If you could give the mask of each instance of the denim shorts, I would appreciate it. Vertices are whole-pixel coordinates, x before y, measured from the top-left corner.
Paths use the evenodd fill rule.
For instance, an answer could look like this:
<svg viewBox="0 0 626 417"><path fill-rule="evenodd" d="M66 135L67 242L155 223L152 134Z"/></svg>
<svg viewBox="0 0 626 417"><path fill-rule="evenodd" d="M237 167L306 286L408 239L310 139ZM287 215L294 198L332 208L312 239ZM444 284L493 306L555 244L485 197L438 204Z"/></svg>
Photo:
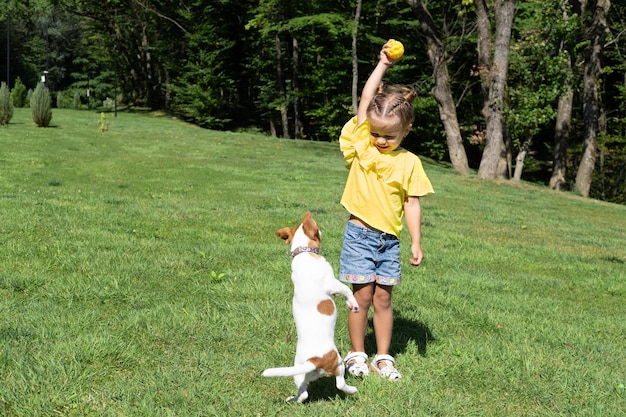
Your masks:
<svg viewBox="0 0 626 417"><path fill-rule="evenodd" d="M381 285L398 285L401 279L400 266L400 244L398 238L394 235L369 229L350 222L348 222L344 232L342 252L340 258L340 269L339 280L346 283L357 284L363 284L375 282Z"/></svg>

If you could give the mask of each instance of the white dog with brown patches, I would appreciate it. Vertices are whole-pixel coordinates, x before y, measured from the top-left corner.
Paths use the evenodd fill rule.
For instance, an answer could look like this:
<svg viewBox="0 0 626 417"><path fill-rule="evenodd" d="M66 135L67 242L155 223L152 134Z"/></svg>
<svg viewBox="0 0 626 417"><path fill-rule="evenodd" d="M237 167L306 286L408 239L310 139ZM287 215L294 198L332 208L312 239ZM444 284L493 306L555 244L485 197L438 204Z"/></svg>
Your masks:
<svg viewBox="0 0 626 417"><path fill-rule="evenodd" d="M344 298L349 309L353 312L358 312L359 307L349 287L336 280L331 266L319 253L321 234L309 211L307 212L298 226L291 228L287 227L279 229L275 234L291 245L292 265L292 278L294 289L292 310L298 336L294 366L288 367L266 369L262 375L268 377L284 377L293 376L298 392L296 396L287 397L287 401L304 402L308 397L307 386L309 382L324 376L335 376L337 388L348 394L357 393L357 388L346 384L344 377L344 364L334 342L334 335L337 313L333 296L340 295Z"/></svg>

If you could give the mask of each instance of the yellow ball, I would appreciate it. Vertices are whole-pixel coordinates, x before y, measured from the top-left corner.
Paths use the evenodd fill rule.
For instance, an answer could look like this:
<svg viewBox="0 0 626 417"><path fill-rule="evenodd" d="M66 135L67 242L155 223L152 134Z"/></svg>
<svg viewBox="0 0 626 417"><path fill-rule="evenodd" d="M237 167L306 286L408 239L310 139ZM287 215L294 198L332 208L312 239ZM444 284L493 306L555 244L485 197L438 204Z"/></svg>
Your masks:
<svg viewBox="0 0 626 417"><path fill-rule="evenodd" d="M399 41L395 40L391 40L388 44L387 56L392 60L396 60L401 58L403 56L404 52L404 48L403 44Z"/></svg>

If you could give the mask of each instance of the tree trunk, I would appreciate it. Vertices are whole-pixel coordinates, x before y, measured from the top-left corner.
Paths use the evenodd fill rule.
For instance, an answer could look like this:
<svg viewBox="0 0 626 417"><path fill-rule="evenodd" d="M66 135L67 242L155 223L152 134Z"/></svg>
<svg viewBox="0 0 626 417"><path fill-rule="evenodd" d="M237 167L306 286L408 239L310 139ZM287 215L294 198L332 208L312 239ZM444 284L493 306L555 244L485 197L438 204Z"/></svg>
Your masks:
<svg viewBox="0 0 626 417"><path fill-rule="evenodd" d="M282 66L282 61L281 42L277 33L275 36L276 62L277 83L282 103L281 104L280 109L282 125L282 134L283 138L289 138L288 108L287 103L286 90L285 83Z"/></svg>
<svg viewBox="0 0 626 417"><path fill-rule="evenodd" d="M488 102L484 110L486 121L486 144L478 171L478 177L485 179L501 178L506 177L508 169L507 158L507 149L505 144L503 107L507 73L509 48L515 5L515 0L495 0L495 12L496 34L493 62L487 74L487 82L489 87ZM477 0L477 15L479 10L478 3L484 4L484 0Z"/></svg>
<svg viewBox="0 0 626 417"><path fill-rule="evenodd" d="M271 117L269 122L270 124L270 136L274 138L278 137L277 136L276 127L272 118Z"/></svg>
<svg viewBox="0 0 626 417"><path fill-rule="evenodd" d="M553 164L552 173L549 184L551 189L559 191L564 191L567 189L566 172L567 145L569 140L573 102L573 90L570 86L567 91L560 96L558 105L556 121L553 156Z"/></svg>
<svg viewBox="0 0 626 417"><path fill-rule="evenodd" d="M587 10L593 10L593 16L588 38L590 42L586 56L583 87L583 119L585 127L583 135L583 152L576 176L575 185L576 191L585 197L589 196L596 156L598 123L598 85L601 72L601 60L603 53L603 49L608 30L606 18L610 5L610 0L597 0L595 7L589 3Z"/></svg>
<svg viewBox="0 0 626 417"><path fill-rule="evenodd" d="M531 142L530 137L524 144L522 149L516 158L515 171L513 176L513 180L517 182L521 181L521 176L522 176L525 158L528 152Z"/></svg>
<svg viewBox="0 0 626 417"><path fill-rule="evenodd" d="M491 26L489 18L489 12L485 0L475 0L476 13L477 19L477 54L478 68L475 69L481 80L481 89L483 97L483 104L482 111L483 117L487 120L489 113L489 96L490 80L488 76L491 68L490 60L492 47L491 36Z"/></svg>
<svg viewBox="0 0 626 417"><path fill-rule="evenodd" d="M451 92L446 53L440 34L424 4L419 0L406 0L412 8L419 20L427 39L428 56L434 69L435 85L432 90L432 94L437 101L441 120L445 129L450 160L454 169L462 175L468 175L470 171L466 152L462 142L462 138L457 117L456 108Z"/></svg>
<svg viewBox="0 0 626 417"><path fill-rule="evenodd" d="M299 48L297 39L293 36L292 41L293 52L292 53L292 77L293 93L294 123L294 138L303 138L304 136L303 126L300 102L300 97L299 72L298 68L299 62Z"/></svg>
<svg viewBox="0 0 626 417"><path fill-rule="evenodd" d="M352 102L353 114L357 114L358 104L358 73L357 42L358 28L362 6L362 0L357 0L353 29L352 34Z"/></svg>
<svg viewBox="0 0 626 417"><path fill-rule="evenodd" d="M568 78L565 92L559 98L557 110L554 141L552 173L549 183L551 189L564 192L567 188L566 172L567 166L567 148L570 134L574 92L571 82L573 76L572 71L571 58L568 58L567 67ZM563 3L563 20L569 20L567 8ZM565 39L562 39L562 43L559 53L567 52L569 55L569 51L565 50L563 46Z"/></svg>

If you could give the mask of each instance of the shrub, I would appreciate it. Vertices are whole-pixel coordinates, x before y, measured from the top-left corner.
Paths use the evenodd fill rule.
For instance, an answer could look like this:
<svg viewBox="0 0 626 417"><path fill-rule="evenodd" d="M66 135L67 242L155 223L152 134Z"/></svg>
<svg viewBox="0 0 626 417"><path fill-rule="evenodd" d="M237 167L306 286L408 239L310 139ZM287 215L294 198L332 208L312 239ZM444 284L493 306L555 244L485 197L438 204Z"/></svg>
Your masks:
<svg viewBox="0 0 626 417"><path fill-rule="evenodd" d="M29 89L27 93L26 101L25 105L29 107L30 107L30 102L32 98L33 93L33 89Z"/></svg>
<svg viewBox="0 0 626 417"><path fill-rule="evenodd" d="M25 85L21 81L20 77L16 77L13 89L11 91L11 96L13 100L13 105L16 107L25 107L26 103L26 93L27 93Z"/></svg>
<svg viewBox="0 0 626 417"><path fill-rule="evenodd" d="M106 110L110 111L114 110L115 104L113 100L109 97L108 97L104 100L103 101L103 108Z"/></svg>
<svg viewBox="0 0 626 417"><path fill-rule="evenodd" d="M63 94L60 90L57 94L56 99L56 107L59 108L64 108L64 99Z"/></svg>
<svg viewBox="0 0 626 417"><path fill-rule="evenodd" d="M5 82L2 82L0 86L0 125L8 125L9 122L13 115L13 104L10 92Z"/></svg>
<svg viewBox="0 0 626 417"><path fill-rule="evenodd" d="M33 121L40 127L48 127L52 118L51 99L49 91L45 84L40 82L33 93L30 101L30 105Z"/></svg>
<svg viewBox="0 0 626 417"><path fill-rule="evenodd" d="M75 91L73 97L72 108L75 109L79 109L81 104L81 100L80 93L79 91Z"/></svg>

